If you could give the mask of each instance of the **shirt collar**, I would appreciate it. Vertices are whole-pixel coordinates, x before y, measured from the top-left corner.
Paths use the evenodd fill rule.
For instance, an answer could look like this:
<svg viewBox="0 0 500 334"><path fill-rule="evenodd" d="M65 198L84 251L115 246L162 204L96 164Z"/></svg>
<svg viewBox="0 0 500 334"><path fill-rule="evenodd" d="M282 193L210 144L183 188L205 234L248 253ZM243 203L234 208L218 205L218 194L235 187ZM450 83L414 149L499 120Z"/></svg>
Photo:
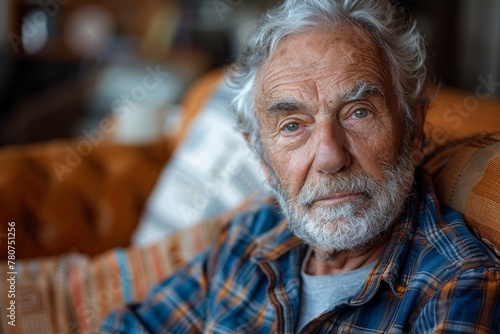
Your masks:
<svg viewBox="0 0 500 334"><path fill-rule="evenodd" d="M257 248L253 253L251 259L255 262L267 262L274 261L291 250L304 244L302 240L295 236L289 229L287 220L283 218L276 226L276 227L256 239Z"/></svg>

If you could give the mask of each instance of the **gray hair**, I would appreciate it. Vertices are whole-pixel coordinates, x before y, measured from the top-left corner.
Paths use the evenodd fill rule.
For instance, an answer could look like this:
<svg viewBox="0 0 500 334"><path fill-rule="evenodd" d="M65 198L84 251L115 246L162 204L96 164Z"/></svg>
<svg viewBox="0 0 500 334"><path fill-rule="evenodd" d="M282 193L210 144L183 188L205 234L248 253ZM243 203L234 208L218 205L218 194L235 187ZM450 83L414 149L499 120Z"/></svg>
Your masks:
<svg viewBox="0 0 500 334"><path fill-rule="evenodd" d="M387 0L286 0L282 4L267 12L251 35L243 49L238 60L231 69L229 75L229 84L238 92L230 105L235 113L238 129L248 136L251 146L262 159L265 155L261 142L258 120L257 121L254 100L254 87L257 74L261 67L275 50L280 41L288 36L320 28L329 28L343 22L354 24L363 27L370 32L375 41L386 54L399 106L405 113L405 125L412 138L415 135L428 103L426 95L426 67L424 63L426 56L423 39L416 28L416 24L411 18L405 17L403 10L397 8Z"/></svg>

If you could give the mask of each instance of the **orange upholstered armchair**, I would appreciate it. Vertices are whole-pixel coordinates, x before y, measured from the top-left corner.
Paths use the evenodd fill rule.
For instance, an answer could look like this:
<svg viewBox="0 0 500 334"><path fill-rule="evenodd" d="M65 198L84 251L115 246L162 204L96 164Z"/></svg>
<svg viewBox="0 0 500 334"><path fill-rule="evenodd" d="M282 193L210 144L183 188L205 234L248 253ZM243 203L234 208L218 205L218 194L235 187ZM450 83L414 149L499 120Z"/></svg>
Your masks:
<svg viewBox="0 0 500 334"><path fill-rule="evenodd" d="M107 142L96 147L88 159L84 159L61 183L52 171L52 162L65 158L68 145L75 145L75 141L47 143L25 147L13 147L0 150L0 224L6 232L6 222L16 221L18 256L33 259L17 260L18 271L17 292L24 295L17 305L23 316L23 322L14 328L7 328L4 321L0 326L15 333L68 332L91 332L108 312L126 301L141 300L151 287L216 239L221 225L228 220L231 214L180 231L152 245L142 248L130 247L104 252L110 247L127 246L147 197L164 165L175 148L181 145L189 127L220 82L223 73L217 70L196 82L186 96L184 115L179 136L141 147L123 147ZM443 88L431 106L425 126L426 137L424 167L432 174L441 204L450 206L464 214L469 225L493 250L500 251L500 133L500 101L484 100L485 94L478 96L476 92L466 92ZM0 284L0 306L4 308L6 301L6 283ZM1 234L1 244L5 245L5 235Z"/></svg>

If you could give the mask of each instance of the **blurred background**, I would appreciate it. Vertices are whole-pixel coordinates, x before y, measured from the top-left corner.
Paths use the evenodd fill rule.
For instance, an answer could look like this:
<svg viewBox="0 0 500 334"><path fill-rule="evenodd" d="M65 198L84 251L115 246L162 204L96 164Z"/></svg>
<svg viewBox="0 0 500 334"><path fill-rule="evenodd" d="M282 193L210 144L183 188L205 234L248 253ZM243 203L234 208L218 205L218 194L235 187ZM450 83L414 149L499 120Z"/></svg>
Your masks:
<svg viewBox="0 0 500 334"><path fill-rule="evenodd" d="M117 137L124 140L147 141L162 131L172 131L179 116L179 102L188 85L205 73L230 62L261 13L278 1L227 0L1 0L0 5L0 118L0 145L21 144L80 136L99 126L99 121L104 117L125 107L135 112L135 117L127 117L128 123L121 126ZM500 0L408 0L400 1L418 20L428 45L429 63L437 80L448 86L474 91L479 84L478 76L500 82ZM495 89L496 96L500 96L500 89Z"/></svg>

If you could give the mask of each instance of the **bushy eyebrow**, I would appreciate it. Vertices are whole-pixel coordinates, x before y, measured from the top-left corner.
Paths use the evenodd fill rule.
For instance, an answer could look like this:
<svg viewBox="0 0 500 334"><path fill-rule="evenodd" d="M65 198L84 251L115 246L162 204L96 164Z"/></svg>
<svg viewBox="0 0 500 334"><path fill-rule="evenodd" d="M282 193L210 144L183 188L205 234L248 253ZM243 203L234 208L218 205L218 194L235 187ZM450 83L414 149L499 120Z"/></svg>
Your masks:
<svg viewBox="0 0 500 334"><path fill-rule="evenodd" d="M271 112L289 112L304 109L304 106L293 98L284 98L273 101L270 101L267 107L266 106L266 111Z"/></svg>
<svg viewBox="0 0 500 334"><path fill-rule="evenodd" d="M385 97L386 95L385 91L379 86L359 79L356 83L356 87L347 91L344 96L343 101L346 102L350 102L365 99L372 95L376 94L377 95L381 95Z"/></svg>
<svg viewBox="0 0 500 334"><path fill-rule="evenodd" d="M385 91L379 86L362 80L358 80L355 87L347 90L343 95L342 100L344 102L350 102L365 99L372 95L380 95L385 97L386 95ZM291 112L299 110L304 110L305 106L293 98L291 97L288 97L275 100L270 100L265 110L268 112Z"/></svg>

